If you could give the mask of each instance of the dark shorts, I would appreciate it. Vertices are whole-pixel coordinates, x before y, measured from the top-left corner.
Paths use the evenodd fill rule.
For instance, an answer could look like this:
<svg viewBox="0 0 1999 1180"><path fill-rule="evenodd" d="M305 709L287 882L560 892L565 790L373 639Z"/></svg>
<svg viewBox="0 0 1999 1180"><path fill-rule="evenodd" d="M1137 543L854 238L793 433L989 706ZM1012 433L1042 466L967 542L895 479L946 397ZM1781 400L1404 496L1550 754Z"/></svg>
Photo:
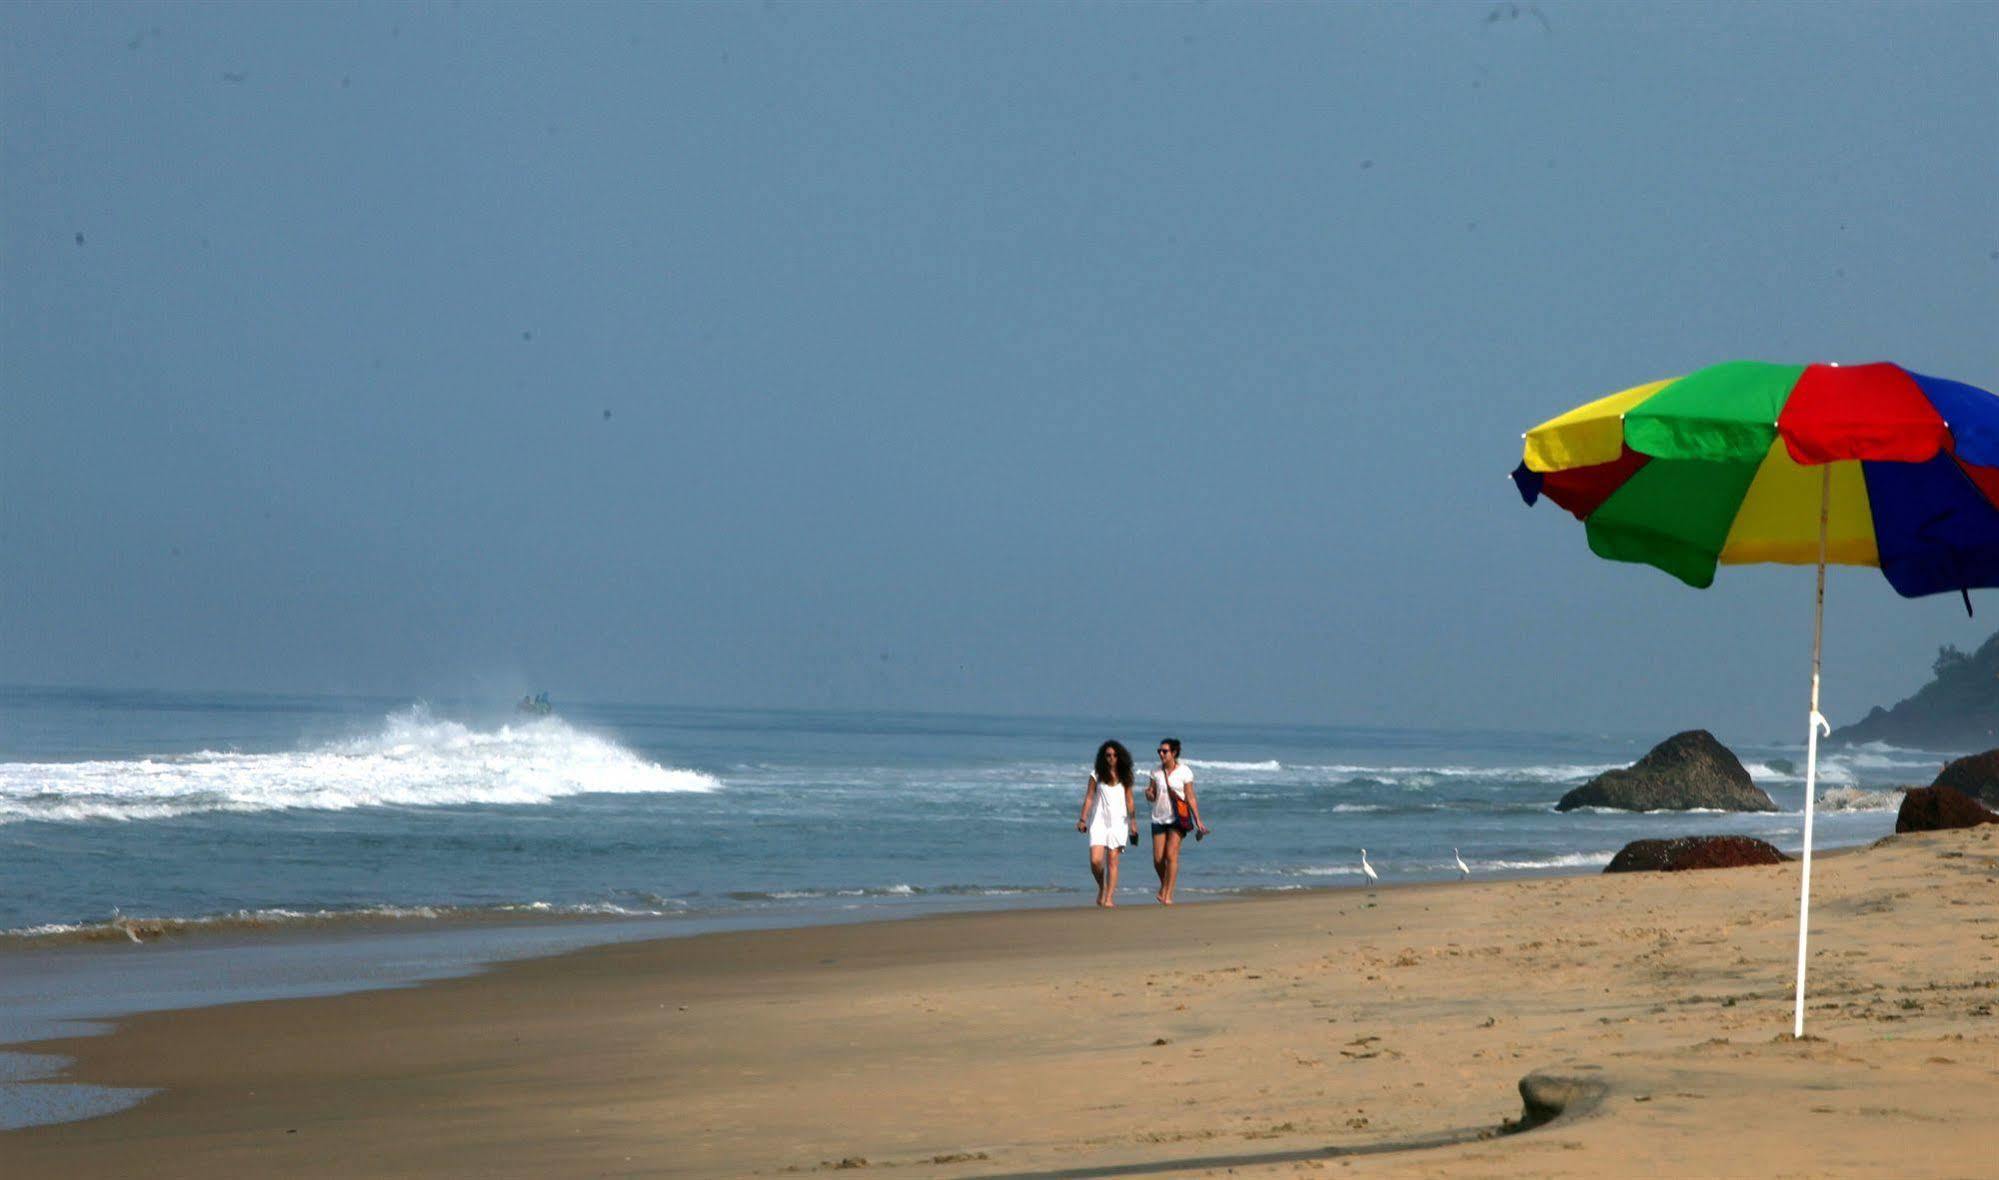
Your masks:
<svg viewBox="0 0 1999 1180"><path fill-rule="evenodd" d="M1181 832L1178 828L1172 824L1163 824L1155 822L1150 825L1152 835L1156 837L1171 832Z"/></svg>

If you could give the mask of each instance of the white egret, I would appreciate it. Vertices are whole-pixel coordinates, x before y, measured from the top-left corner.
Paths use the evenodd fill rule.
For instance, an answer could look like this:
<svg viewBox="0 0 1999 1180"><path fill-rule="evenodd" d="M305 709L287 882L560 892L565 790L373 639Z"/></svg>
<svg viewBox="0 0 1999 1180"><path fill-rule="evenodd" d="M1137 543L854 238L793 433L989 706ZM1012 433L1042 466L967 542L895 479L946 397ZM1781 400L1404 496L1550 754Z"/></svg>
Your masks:
<svg viewBox="0 0 1999 1180"><path fill-rule="evenodd" d="M1372 885L1378 882L1378 875L1367 859L1367 851L1363 848L1361 852L1361 865L1362 871Z"/></svg>
<svg viewBox="0 0 1999 1180"><path fill-rule="evenodd" d="M1463 860L1458 849L1454 847L1454 860L1457 868L1462 876L1469 877L1471 872L1469 868Z"/></svg>

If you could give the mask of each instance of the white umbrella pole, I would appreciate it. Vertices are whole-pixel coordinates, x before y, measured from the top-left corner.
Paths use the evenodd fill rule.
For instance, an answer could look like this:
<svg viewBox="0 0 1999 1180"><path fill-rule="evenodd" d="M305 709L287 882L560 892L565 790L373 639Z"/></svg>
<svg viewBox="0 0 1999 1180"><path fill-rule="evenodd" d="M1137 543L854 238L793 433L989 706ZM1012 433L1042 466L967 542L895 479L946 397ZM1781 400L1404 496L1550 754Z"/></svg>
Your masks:
<svg viewBox="0 0 1999 1180"><path fill-rule="evenodd" d="M1821 499L1812 660L1811 695L1808 734L1798 946L1794 1016L1794 1037L1803 1037L1814 814L1818 744L1821 731L1829 735L1831 727L1819 710L1823 614L1825 587L1831 464L1822 465Z"/></svg>

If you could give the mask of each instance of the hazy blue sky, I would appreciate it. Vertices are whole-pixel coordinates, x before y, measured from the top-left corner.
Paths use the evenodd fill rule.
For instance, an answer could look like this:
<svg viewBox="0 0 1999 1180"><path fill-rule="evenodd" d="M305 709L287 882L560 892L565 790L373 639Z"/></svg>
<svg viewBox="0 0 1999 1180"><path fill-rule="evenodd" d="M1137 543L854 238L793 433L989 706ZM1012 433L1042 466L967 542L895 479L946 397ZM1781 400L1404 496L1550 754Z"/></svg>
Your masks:
<svg viewBox="0 0 1999 1180"><path fill-rule="evenodd" d="M433 693L543 689L566 698L1639 730L1696 724L1759 738L1802 731L1812 585L1803 569L1727 569L1710 592L1589 555L1579 526L1552 506L1526 510L1506 482L1524 428L1587 398L1724 359L1897 361L1999 387L1999 5L1574 5L1530 5L8 5L0 8L0 681ZM1937 643L1973 643L1999 624L1999 595L1972 621L1954 598L1899 601L1873 571L1835 571L1828 615L1827 712L1839 723L1918 684Z"/></svg>

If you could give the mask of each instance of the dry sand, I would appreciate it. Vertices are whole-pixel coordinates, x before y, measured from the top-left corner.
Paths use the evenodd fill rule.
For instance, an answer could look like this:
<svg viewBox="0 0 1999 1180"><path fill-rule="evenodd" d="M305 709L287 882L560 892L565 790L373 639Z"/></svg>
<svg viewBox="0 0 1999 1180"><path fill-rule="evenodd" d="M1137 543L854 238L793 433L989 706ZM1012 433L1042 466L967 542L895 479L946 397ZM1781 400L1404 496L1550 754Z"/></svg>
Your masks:
<svg viewBox="0 0 1999 1180"><path fill-rule="evenodd" d="M0 1176L739 1176L827 1168L848 1160L901 1176L1319 1172L1405 1176L1994 1176L1990 1125L1999 1103L1999 828L1899 838L1817 863L1809 1031L1824 1040L1789 1041L1797 866L1331 891L1193 906L1007 912L600 947L413 989L138 1016L110 1035L43 1046L78 1058L71 1079L165 1090L134 1110L95 1120L0 1135ZM1489 1136L1522 1108L1516 1084L1533 1070L1600 1084L1601 1102L1521 1135ZM1470 1141L1424 1149L1335 1154L1454 1136Z"/></svg>

